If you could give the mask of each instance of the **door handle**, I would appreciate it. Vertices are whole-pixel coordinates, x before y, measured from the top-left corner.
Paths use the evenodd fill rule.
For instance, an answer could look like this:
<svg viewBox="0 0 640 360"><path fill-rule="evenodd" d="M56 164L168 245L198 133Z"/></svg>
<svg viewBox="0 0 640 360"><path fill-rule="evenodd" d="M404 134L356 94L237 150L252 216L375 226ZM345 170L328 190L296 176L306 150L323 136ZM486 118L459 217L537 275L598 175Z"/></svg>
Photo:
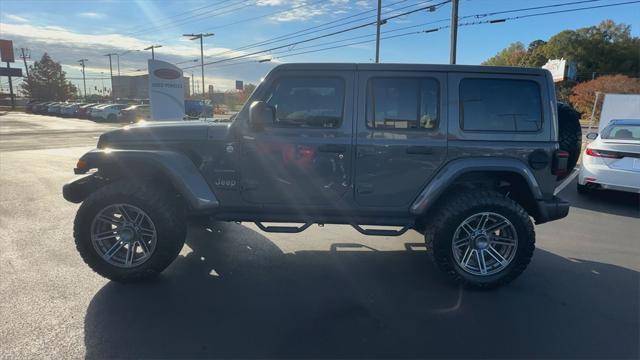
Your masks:
<svg viewBox="0 0 640 360"><path fill-rule="evenodd" d="M408 146L406 149L406 153L409 154L432 154L432 150L428 147L424 146Z"/></svg>
<svg viewBox="0 0 640 360"><path fill-rule="evenodd" d="M326 145L321 145L317 148L319 152L338 153L342 153L346 152L347 148L347 146L345 145L331 144L324 144Z"/></svg>

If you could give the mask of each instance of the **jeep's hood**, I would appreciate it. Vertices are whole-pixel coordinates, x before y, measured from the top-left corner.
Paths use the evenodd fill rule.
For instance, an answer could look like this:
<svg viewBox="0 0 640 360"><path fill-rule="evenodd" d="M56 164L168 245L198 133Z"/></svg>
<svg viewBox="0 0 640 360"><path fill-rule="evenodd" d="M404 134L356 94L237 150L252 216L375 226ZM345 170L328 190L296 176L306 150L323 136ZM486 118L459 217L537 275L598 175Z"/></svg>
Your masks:
<svg viewBox="0 0 640 360"><path fill-rule="evenodd" d="M120 144L142 145L150 143L176 142L191 141L202 141L213 138L224 138L228 131L228 124L223 124L200 121L175 121L165 122L147 122L126 126L120 129L107 132L100 136L98 147L102 148Z"/></svg>

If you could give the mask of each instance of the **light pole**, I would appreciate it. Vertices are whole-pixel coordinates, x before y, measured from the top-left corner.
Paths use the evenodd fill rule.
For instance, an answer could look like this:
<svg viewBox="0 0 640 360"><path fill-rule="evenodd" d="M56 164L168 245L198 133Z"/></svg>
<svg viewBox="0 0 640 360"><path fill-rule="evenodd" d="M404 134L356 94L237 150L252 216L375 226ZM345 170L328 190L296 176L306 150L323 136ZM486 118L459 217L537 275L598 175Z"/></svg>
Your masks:
<svg viewBox="0 0 640 360"><path fill-rule="evenodd" d="M163 47L161 46L163 45L152 45L142 50L151 50L152 54L152 60L155 59L154 50L154 49L159 48Z"/></svg>
<svg viewBox="0 0 640 360"><path fill-rule="evenodd" d="M198 39L200 40L201 54L201 71L203 95L203 99L205 99L205 91L204 72L204 68L203 47L203 38L206 37L212 36L215 34L211 33L200 33L198 34L183 34L183 36L191 37L190 38L190 40L194 40Z"/></svg>
<svg viewBox="0 0 640 360"><path fill-rule="evenodd" d="M84 93L84 98L86 102L87 100L86 79L85 74L85 63L86 61L87 63L88 59L81 59L77 61L81 64L82 68L83 81Z"/></svg>
<svg viewBox="0 0 640 360"><path fill-rule="evenodd" d="M112 56L118 54L112 53L111 53L103 55L109 57L110 73L111 89L111 93L112 101L115 102L115 95L113 83L113 77L112 60Z"/></svg>

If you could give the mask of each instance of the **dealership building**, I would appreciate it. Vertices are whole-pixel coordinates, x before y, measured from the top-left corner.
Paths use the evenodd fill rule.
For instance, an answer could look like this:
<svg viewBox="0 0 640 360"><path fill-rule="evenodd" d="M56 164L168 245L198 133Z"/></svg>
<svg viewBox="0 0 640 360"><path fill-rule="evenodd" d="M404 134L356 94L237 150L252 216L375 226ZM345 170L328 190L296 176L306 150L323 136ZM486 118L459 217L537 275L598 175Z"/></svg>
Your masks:
<svg viewBox="0 0 640 360"><path fill-rule="evenodd" d="M115 98L126 99L149 99L149 77L147 73L143 75L133 76L113 76L112 89L113 87L113 95ZM184 90L185 98L190 96L190 77L183 77L184 85Z"/></svg>

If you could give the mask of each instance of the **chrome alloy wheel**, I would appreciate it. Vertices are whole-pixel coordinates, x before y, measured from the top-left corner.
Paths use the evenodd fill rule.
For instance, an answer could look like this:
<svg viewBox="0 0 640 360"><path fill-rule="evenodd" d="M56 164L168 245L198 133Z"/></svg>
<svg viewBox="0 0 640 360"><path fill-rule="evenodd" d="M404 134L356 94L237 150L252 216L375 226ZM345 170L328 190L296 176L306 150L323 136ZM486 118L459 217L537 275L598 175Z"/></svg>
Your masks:
<svg viewBox="0 0 640 360"><path fill-rule="evenodd" d="M515 257L518 241L516 229L510 221L500 214L489 212L482 212L470 216L459 225L453 236L452 247L454 258L460 268L466 272L473 275L488 276L499 272L506 268Z"/></svg>
<svg viewBox="0 0 640 360"><path fill-rule="evenodd" d="M129 268L137 266L147 261L155 251L157 240L157 234L155 226L148 215L136 206L125 204L113 204L104 208L94 217L91 227L91 238L93 246L103 260L115 266L123 268Z"/></svg>

